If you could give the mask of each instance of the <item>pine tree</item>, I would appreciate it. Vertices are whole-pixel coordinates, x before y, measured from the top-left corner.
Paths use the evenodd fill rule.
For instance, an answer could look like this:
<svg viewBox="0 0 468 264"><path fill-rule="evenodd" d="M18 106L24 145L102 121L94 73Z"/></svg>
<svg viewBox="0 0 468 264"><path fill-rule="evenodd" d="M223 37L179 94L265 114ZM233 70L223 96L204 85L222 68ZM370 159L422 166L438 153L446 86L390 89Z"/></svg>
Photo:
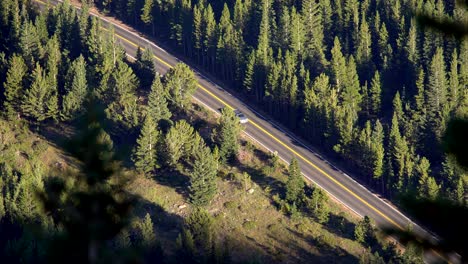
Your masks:
<svg viewBox="0 0 468 264"><path fill-rule="evenodd" d="M343 91L341 95L343 106L348 107L353 111L358 112L361 110L360 106L362 99L360 92L360 88L359 77L357 73L356 65L353 57L351 56L347 64L346 73L346 78L344 84Z"/></svg>
<svg viewBox="0 0 468 264"><path fill-rule="evenodd" d="M446 116L447 116L449 109L447 105L447 82L445 65L442 48L437 48L436 52L431 62L428 77L428 83L425 91L427 100L426 102L427 106L429 130L428 141L426 145L429 149L433 148L441 137L444 129Z"/></svg>
<svg viewBox="0 0 468 264"><path fill-rule="evenodd" d="M168 108L166 99L165 90L161 82L161 78L158 74L155 78L151 87L151 90L148 96L147 116L151 117L156 125L161 120L169 120L172 114Z"/></svg>
<svg viewBox="0 0 468 264"><path fill-rule="evenodd" d="M268 52L270 45L270 28L271 0L262 0L260 5L261 7L261 19L259 31L257 44L256 55L258 59L259 64L265 66L269 64Z"/></svg>
<svg viewBox="0 0 468 264"><path fill-rule="evenodd" d="M381 98L382 94L381 83L380 75L378 71L376 71L371 83L370 94L370 104L369 102L370 108L370 113L374 116L378 116L380 115L381 107Z"/></svg>
<svg viewBox="0 0 468 264"><path fill-rule="evenodd" d="M449 104L450 104L450 110L451 110L455 109L458 105L460 100L460 86L458 70L458 57L457 50L455 49L452 54L452 59L450 65L448 92L447 92Z"/></svg>
<svg viewBox="0 0 468 264"><path fill-rule="evenodd" d="M141 239L141 243L145 248L149 248L155 245L156 240L153 223L151 219L150 213L146 213L144 220L140 221L138 225L138 228L140 233Z"/></svg>
<svg viewBox="0 0 468 264"><path fill-rule="evenodd" d="M335 82L335 86L337 90L338 94L339 93L343 90L345 85L346 85L347 75L346 71L347 69L346 60L341 50L341 45L339 40L336 36L334 42L334 46L331 51L332 57L332 63L331 63L333 75Z"/></svg>
<svg viewBox="0 0 468 264"><path fill-rule="evenodd" d="M373 178L376 179L380 178L383 174L384 170L384 155L385 157L384 140L385 136L384 134L383 127L379 120L377 120L374 126L374 130L373 130L371 139L372 139L373 157Z"/></svg>
<svg viewBox="0 0 468 264"><path fill-rule="evenodd" d="M177 257L176 257L179 263L191 263L195 261L195 245L194 241L193 236L189 230L187 229L183 229L183 231L181 235L180 233L176 240L177 253Z"/></svg>
<svg viewBox="0 0 468 264"><path fill-rule="evenodd" d="M27 67L22 57L17 55L13 55L10 59L8 65L8 71L6 76L6 80L4 84L4 93L5 99L4 104L5 114L10 120L14 118L19 116L21 101L24 91L23 84L25 76L27 72Z"/></svg>
<svg viewBox="0 0 468 264"><path fill-rule="evenodd" d="M436 197L437 196L433 197L431 196L435 194L434 193L433 185L435 182L433 178L429 176L430 174L430 164L428 160L424 157L420 158L415 170L416 176L418 179L419 186L418 187L418 193L421 198L426 198L431 199Z"/></svg>
<svg viewBox="0 0 468 264"><path fill-rule="evenodd" d="M190 193L190 200L193 205L198 206L204 206L210 203L217 191L216 179L217 173L217 162L208 147L205 147L201 149L203 150L196 153L194 158L195 158L194 166L192 170L190 177L190 185L189 189Z"/></svg>
<svg viewBox="0 0 468 264"><path fill-rule="evenodd" d="M400 192L403 186L403 178L405 167L406 154L408 156L408 148L407 143L405 138L401 136L399 126L397 115L394 113L392 120L391 131L390 129L389 148L389 153L392 159L392 163L395 169L394 168L395 174L399 178L393 181Z"/></svg>
<svg viewBox="0 0 468 264"><path fill-rule="evenodd" d="M172 166L177 165L179 160L184 157L189 156L192 148L196 147L194 142L197 138L193 127L188 124L185 120L181 120L176 122L174 126L170 128L170 129L166 135L164 142L165 153L167 162Z"/></svg>
<svg viewBox="0 0 468 264"><path fill-rule="evenodd" d="M437 112L441 111L447 100L447 83L445 66L442 48L437 48L436 52L431 62L428 77L428 83L426 91L427 104L429 105L429 111L430 115L434 116Z"/></svg>
<svg viewBox="0 0 468 264"><path fill-rule="evenodd" d="M356 241L360 242L361 243L366 243L370 242L371 239L373 239L374 233L374 228L373 228L371 219L367 216L365 216L362 220L358 222L359 223L355 226L355 230L354 233Z"/></svg>
<svg viewBox="0 0 468 264"><path fill-rule="evenodd" d="M330 210L328 206L328 197L326 193L321 189L317 187L315 187L312 193L312 195L309 201L308 202L308 206L309 210L311 210L315 216L317 218L318 222L323 224L327 222L329 218L329 212Z"/></svg>
<svg viewBox="0 0 468 264"><path fill-rule="evenodd" d="M178 107L183 108L187 107L193 94L197 88L197 81L193 72L187 65L180 63L175 66L175 67L170 69L164 77L164 82L166 89L168 92L168 100L174 105Z"/></svg>
<svg viewBox="0 0 468 264"><path fill-rule="evenodd" d="M153 118L151 116L147 115L141 129L140 135L137 140L137 144L133 152L133 156L132 158L134 162L136 167L140 172L145 174L148 178L151 177L151 172L158 167L158 152L157 147L160 137L160 133L158 130Z"/></svg>
<svg viewBox="0 0 468 264"><path fill-rule="evenodd" d="M213 240L213 219L206 210L198 207L197 206L185 220L184 224L186 228L193 236L195 242L198 248L208 256L212 248Z"/></svg>
<svg viewBox="0 0 468 264"><path fill-rule="evenodd" d="M290 49L296 54L301 55L304 49L305 43L304 45L305 40L304 29L302 18L300 14L296 12L296 10L294 6L291 10L291 27L290 34L289 38L291 42L290 45Z"/></svg>
<svg viewBox="0 0 468 264"><path fill-rule="evenodd" d="M286 183L286 194L285 198L290 204L294 204L298 205L302 203L304 191L305 183L299 167L299 164L296 158L293 158L290 163L289 168L289 175L288 179Z"/></svg>
<svg viewBox="0 0 468 264"><path fill-rule="evenodd" d="M67 81L65 85L66 94L64 96L62 102L62 109L61 114L62 120L69 120L75 118L84 111L83 104L86 97L88 93L88 88L86 76L86 66L83 55L81 56L73 62L69 70Z"/></svg>
<svg viewBox="0 0 468 264"><path fill-rule="evenodd" d="M301 13L303 18L305 33L306 46L308 55L323 66L325 66L327 62L324 53L325 49L324 42L324 26L322 13L323 11L321 4L316 2L315 0L303 0Z"/></svg>
<svg viewBox="0 0 468 264"><path fill-rule="evenodd" d="M360 65L364 65L370 63L372 58L372 54L371 47L372 43L371 34L369 28L369 26L365 18L363 17L360 27L359 32L359 37L356 55L356 59L357 61Z"/></svg>
<svg viewBox="0 0 468 264"><path fill-rule="evenodd" d="M125 129L130 129L136 127L139 121L139 114L137 102L137 98L135 92L139 84L138 80L133 71L125 62L118 62L116 67L112 73L108 85L109 88L107 96L109 105L107 106L106 113L107 117L111 120L122 126Z"/></svg>
<svg viewBox="0 0 468 264"><path fill-rule="evenodd" d="M144 3L142 10L141 8L141 12L142 12L140 17L141 21L147 25L151 23L152 25L152 32L154 36L154 23L153 12L154 0L145 0Z"/></svg>
<svg viewBox="0 0 468 264"><path fill-rule="evenodd" d="M49 108L53 106L50 102L54 100L53 98L57 96L54 92L54 88L50 86L50 82L41 66L37 62L33 75L34 80L30 87L24 95L22 106L22 110L25 115L32 118L37 121L43 121L49 117Z"/></svg>
<svg viewBox="0 0 468 264"><path fill-rule="evenodd" d="M256 63L256 56L254 51L252 51L248 57L248 59L244 75L243 85L245 90L251 92L249 91L255 90L252 88L256 88L252 85L254 85L254 71Z"/></svg>
<svg viewBox="0 0 468 264"><path fill-rule="evenodd" d="M232 109L228 107L222 109L222 113L219 124L218 133L218 138L217 140L220 147L219 148L220 152L219 153L222 161L225 162L234 158L237 156L239 145L239 138L242 128L236 115Z"/></svg>

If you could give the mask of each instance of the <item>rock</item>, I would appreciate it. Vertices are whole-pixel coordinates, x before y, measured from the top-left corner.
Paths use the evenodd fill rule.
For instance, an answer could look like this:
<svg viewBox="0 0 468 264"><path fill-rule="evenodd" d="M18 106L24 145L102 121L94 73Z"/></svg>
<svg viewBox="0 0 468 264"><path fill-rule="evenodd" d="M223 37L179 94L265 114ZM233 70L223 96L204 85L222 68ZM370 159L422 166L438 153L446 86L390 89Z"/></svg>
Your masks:
<svg viewBox="0 0 468 264"><path fill-rule="evenodd" d="M183 209L187 207L187 205L185 204L181 205L178 206L179 209Z"/></svg>
<svg viewBox="0 0 468 264"><path fill-rule="evenodd" d="M247 191L250 195L251 194L254 193L254 189L252 188Z"/></svg>

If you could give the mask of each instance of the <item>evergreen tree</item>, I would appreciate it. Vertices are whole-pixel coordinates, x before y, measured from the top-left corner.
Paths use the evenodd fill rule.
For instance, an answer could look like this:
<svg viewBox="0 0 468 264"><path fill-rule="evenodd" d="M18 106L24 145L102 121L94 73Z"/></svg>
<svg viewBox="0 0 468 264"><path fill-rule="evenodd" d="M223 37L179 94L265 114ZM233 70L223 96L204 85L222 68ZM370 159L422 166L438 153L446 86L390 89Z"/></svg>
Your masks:
<svg viewBox="0 0 468 264"><path fill-rule="evenodd" d="M141 239L141 243L145 248L149 248L155 245L156 240L153 223L151 219L150 213L146 213L145 218L141 221L139 222L138 227L140 233Z"/></svg>
<svg viewBox="0 0 468 264"><path fill-rule="evenodd" d="M154 23L153 12L154 0L145 0L144 3L142 10L141 8L141 12L142 12L140 17L141 21L147 25L151 23L152 25L152 30L153 36L155 32Z"/></svg>
<svg viewBox="0 0 468 264"><path fill-rule="evenodd" d="M359 31L359 38L356 55L356 59L360 65L366 64L370 63L372 57L372 53L371 48L372 42L371 35L368 24L365 18L363 16Z"/></svg>
<svg viewBox="0 0 468 264"><path fill-rule="evenodd" d="M151 177L151 172L155 170L158 166L158 153L157 146L160 139L160 133L157 129L157 127L152 117L147 115L141 129L140 135L137 140L137 144L134 149L132 158L134 162L136 167L140 172L145 174L147 177Z"/></svg>
<svg viewBox="0 0 468 264"><path fill-rule="evenodd" d="M341 45L339 39L335 37L333 49L331 50L332 58L331 65L336 88L338 93L339 93L343 90L345 85L346 85L347 75L346 71L347 69L346 60L341 50Z"/></svg>
<svg viewBox="0 0 468 264"><path fill-rule="evenodd" d="M24 92L23 87L24 79L27 72L27 68L23 58L17 55L13 55L10 59L8 65L8 71L6 76L6 80L4 84L4 94L5 98L4 105L5 112L4 113L10 120L14 118L19 116L21 101Z"/></svg>
<svg viewBox="0 0 468 264"><path fill-rule="evenodd" d="M206 210L198 207L197 206L185 220L184 224L186 229L190 231L198 248L207 255L209 255L213 242L213 219Z"/></svg>
<svg viewBox="0 0 468 264"><path fill-rule="evenodd" d="M135 90L139 83L137 78L130 67L125 62L118 62L116 67L112 73L108 85L109 87L107 97L109 103L106 110L107 117L111 120L122 126L125 129L133 128L138 125L139 119L139 114L137 102L137 98L135 94Z"/></svg>
<svg viewBox="0 0 468 264"><path fill-rule="evenodd" d="M392 159L392 164L394 164L394 169L395 175L399 178L393 180L398 190L402 192L403 183L404 179L403 179L405 168L405 161L408 154L408 148L407 143L404 136L401 136L398 119L395 113L392 119L392 124L390 132L389 145L389 154Z"/></svg>
<svg viewBox="0 0 468 264"><path fill-rule="evenodd" d="M183 229L183 232L178 236L176 240L177 254L177 260L181 263L190 263L195 261L195 245L194 241L193 236L189 230L187 229Z"/></svg>
<svg viewBox="0 0 468 264"><path fill-rule="evenodd" d="M187 107L190 101L191 97L197 88L197 81L194 74L187 65L183 64L177 64L175 67L170 69L164 77L164 82L166 89L168 92L168 100L174 105L178 107L183 108Z"/></svg>
<svg viewBox="0 0 468 264"><path fill-rule="evenodd" d="M41 66L37 63L34 71L33 72L33 82L29 88L24 95L22 106L22 110L25 115L32 118L37 121L42 121L46 119L51 116L50 113L53 112L53 106L54 98L57 99L56 91L54 91L54 87L51 87L51 83L45 73Z"/></svg>
<svg viewBox="0 0 468 264"><path fill-rule="evenodd" d="M308 200L308 206L309 210L311 210L315 216L317 218L318 222L323 224L327 222L328 222L329 216L329 212L330 210L328 206L328 195L321 189L317 187L315 187L312 193L310 200Z"/></svg>
<svg viewBox="0 0 468 264"><path fill-rule="evenodd" d="M299 164L296 158L293 158L290 163L289 168L289 175L288 179L286 183L286 193L285 198L290 204L294 204L298 205L302 203L304 192L305 183L299 167Z"/></svg>
<svg viewBox="0 0 468 264"><path fill-rule="evenodd" d="M81 56L73 62L69 70L68 79L65 85L66 94L64 96L62 102L62 109L61 114L62 120L69 120L74 118L83 112L83 104L86 97L88 93L88 88L86 76L86 66L83 55Z"/></svg>
<svg viewBox="0 0 468 264"><path fill-rule="evenodd" d="M359 223L355 226L355 230L354 233L356 241L360 242L361 243L369 243L372 238L373 240L374 233L374 229L372 225L371 219L367 216L365 216L362 220L358 222Z"/></svg>
<svg viewBox="0 0 468 264"><path fill-rule="evenodd" d="M215 195L217 191L216 179L217 173L217 162L211 153L210 149L207 147L205 147L200 151L195 154L195 160L193 170L190 177L190 187L189 187L191 203L196 206L204 206L210 203L210 202Z"/></svg>
<svg viewBox="0 0 468 264"><path fill-rule="evenodd" d="M225 162L232 159L236 157L238 151L239 145L239 138L242 128L239 122L238 118L232 109L228 107L223 108L221 117L219 123L218 134L218 138L217 140L220 147L219 148L220 152L219 153L222 161Z"/></svg>
<svg viewBox="0 0 468 264"><path fill-rule="evenodd" d="M327 64L324 53L325 48L324 41L324 34L323 11L321 3L317 2L313 0L302 0L302 7L301 14L302 14L305 32L305 37L308 55L323 66Z"/></svg>
<svg viewBox="0 0 468 264"><path fill-rule="evenodd" d="M168 107L165 94L165 90L161 82L161 78L158 74L155 78L151 87L151 90L148 96L147 116L151 117L156 124L158 124L160 120L168 120L172 115Z"/></svg>
<svg viewBox="0 0 468 264"><path fill-rule="evenodd" d="M164 143L166 159L169 164L173 166L177 165L179 160L188 156L192 153L192 149L198 148L196 141L198 136L195 132L193 127L184 120L179 120L181 121L176 122L174 126L170 128L170 129L166 135Z"/></svg>
<svg viewBox="0 0 468 264"><path fill-rule="evenodd" d="M442 48L438 48L431 62L428 77L428 83L427 87L426 92L427 103L429 107L429 114L432 119L437 118L437 113L440 113L447 101L447 83L445 65Z"/></svg>
<svg viewBox="0 0 468 264"><path fill-rule="evenodd" d="M378 116L380 115L381 107L381 96L382 92L381 87L381 82L380 75L378 71L376 71L371 83L370 94L369 99L370 97L369 109L370 107L370 113L374 116Z"/></svg>

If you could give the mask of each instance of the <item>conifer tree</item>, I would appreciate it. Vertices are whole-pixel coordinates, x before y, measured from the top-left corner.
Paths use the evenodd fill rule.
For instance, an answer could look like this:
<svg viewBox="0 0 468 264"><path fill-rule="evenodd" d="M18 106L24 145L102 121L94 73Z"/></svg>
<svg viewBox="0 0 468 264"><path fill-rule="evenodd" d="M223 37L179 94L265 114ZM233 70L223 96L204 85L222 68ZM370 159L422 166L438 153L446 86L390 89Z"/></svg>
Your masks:
<svg viewBox="0 0 468 264"><path fill-rule="evenodd" d="M179 120L181 121L176 122L174 126L170 129L166 135L164 142L165 153L167 162L171 165L175 166L181 158L191 155L191 150L197 145L195 141L199 136L197 137L193 127L184 120Z"/></svg>
<svg viewBox="0 0 468 264"><path fill-rule="evenodd" d="M236 157L238 151L239 145L239 138L242 128L236 115L232 109L228 107L222 109L222 113L219 124L218 133L218 139L217 139L219 146L219 154L222 161L225 162L232 159Z"/></svg>
<svg viewBox="0 0 468 264"><path fill-rule="evenodd" d="M369 97L370 97L370 104L369 108L370 112L373 116L378 116L380 115L381 107L381 93L382 95L381 82L380 75L378 71L376 71L371 83L370 93Z"/></svg>
<svg viewBox="0 0 468 264"><path fill-rule="evenodd" d="M140 17L141 21L147 25L151 23L152 25L152 32L153 36L155 32L154 23L153 12L154 0L145 0L144 3L142 10L141 8L141 12L142 12Z"/></svg>
<svg viewBox="0 0 468 264"><path fill-rule="evenodd" d="M196 91L197 87L197 81L193 72L187 65L180 63L173 68L168 71L164 77L164 82L166 89L168 92L168 100L174 105L181 108L184 108L188 106L192 95Z"/></svg>
<svg viewBox="0 0 468 264"><path fill-rule="evenodd" d="M418 193L421 198L425 198L429 199L434 200L438 197L440 186L438 186L434 178L430 176L430 164L428 160L424 157L422 157L416 167L416 171L419 183L418 189Z"/></svg>
<svg viewBox="0 0 468 264"><path fill-rule="evenodd" d="M426 103L428 107L427 110L428 115L429 131L428 140L425 146L430 149L436 146L434 145L441 137L444 129L446 116L449 110L447 103L447 82L445 64L442 48L438 47L431 62L428 75L428 83L425 91L427 100Z"/></svg>
<svg viewBox="0 0 468 264"><path fill-rule="evenodd" d="M83 112L83 104L86 97L88 93L88 88L86 76L86 66L83 55L81 56L73 62L69 70L67 81L65 85L66 94L64 96L62 102L62 109L61 114L62 120L69 120L74 118Z"/></svg>
<svg viewBox="0 0 468 264"><path fill-rule="evenodd" d="M324 31L323 18L322 14L323 10L321 4L313 0L303 0L301 14L302 14L305 32L305 37L307 49L309 56L324 66L326 63L324 52Z"/></svg>
<svg viewBox="0 0 468 264"><path fill-rule="evenodd" d="M296 158L293 158L290 163L289 168L289 175L288 179L286 183L286 194L285 198L290 204L294 204L298 205L302 202L305 183L299 167L299 164Z"/></svg>
<svg viewBox="0 0 468 264"><path fill-rule="evenodd" d="M371 141L372 139L373 157L373 178L378 179L376 178L380 178L383 174L384 170L384 158L385 154L384 143L384 139L385 137L383 127L379 120L377 120L374 126L374 131L373 129L372 134Z"/></svg>
<svg viewBox="0 0 468 264"><path fill-rule="evenodd" d="M204 206L210 203L210 202L215 195L217 191L216 179L217 173L217 162L208 147L204 147L201 151L195 153L195 160L191 175L190 176L190 187L189 187L191 203L196 206Z"/></svg>
<svg viewBox="0 0 468 264"><path fill-rule="evenodd" d="M4 104L5 114L8 119L12 119L19 116L22 97L24 92L23 88L23 84L25 76L27 72L27 67L22 57L17 55L13 55L10 59L8 65L8 69L4 86L4 93L5 99Z"/></svg>
<svg viewBox="0 0 468 264"><path fill-rule="evenodd" d="M399 191L401 191L405 166L405 160L408 153L408 148L407 143L403 135L402 138L399 128L398 117L394 114L392 119L392 123L390 132L389 145L389 153L392 159L392 164L394 164L395 169L395 173L398 178L394 180Z"/></svg>
<svg viewBox="0 0 468 264"><path fill-rule="evenodd" d="M145 174L148 178L151 177L151 172L155 170L158 166L158 152L157 148L160 137L160 133L158 130L153 118L151 116L147 115L141 129L140 135L137 140L137 144L133 152L133 156L132 158L134 162L136 167L140 172Z"/></svg>
<svg viewBox="0 0 468 264"><path fill-rule="evenodd" d="M139 222L138 227L141 237L141 243L145 248L149 248L155 245L156 240L153 223L151 219L150 213L146 213L145 218L141 221Z"/></svg>
<svg viewBox="0 0 468 264"><path fill-rule="evenodd" d="M370 240L374 234L374 231L372 225L371 219L367 216L365 216L362 220L358 222L359 223L355 226L355 230L354 233L356 241L360 242L361 243L365 243L369 242L369 238Z"/></svg>
<svg viewBox="0 0 468 264"><path fill-rule="evenodd" d="M177 260L181 263L190 263L195 261L195 244L193 236L189 230L185 228L184 228L182 233L178 235L177 239L176 240L177 256Z"/></svg>
<svg viewBox="0 0 468 264"><path fill-rule="evenodd" d="M448 100L450 104L450 110L452 110L458 106L460 98L460 86L458 70L458 57L457 50L455 49L452 54L452 58L451 59L449 77L448 84L448 93L447 91Z"/></svg>
<svg viewBox="0 0 468 264"><path fill-rule="evenodd" d="M203 252L208 255L209 255L213 242L213 219L211 215L204 209L197 206L186 219L184 225L186 229L190 231L197 246Z"/></svg>
<svg viewBox="0 0 468 264"><path fill-rule="evenodd" d="M51 109L54 105L53 103L57 96L54 92L54 88L50 85L51 83L48 79L44 71L38 62L34 71L33 72L33 82L29 88L24 95L22 106L22 110L25 115L32 118L37 121L42 121L50 117Z"/></svg>
<svg viewBox="0 0 468 264"><path fill-rule="evenodd" d="M365 18L363 17L360 27L359 32L359 37L356 55L356 59L359 64L361 65L370 63L372 56L371 46L372 44L371 34L369 28L369 26Z"/></svg>
<svg viewBox="0 0 468 264"><path fill-rule="evenodd" d="M343 89L346 84L347 76L346 69L346 60L341 50L341 45L339 39L335 36L334 45L331 51L332 57L332 61L331 65L336 88L338 93L340 93Z"/></svg>
<svg viewBox="0 0 468 264"><path fill-rule="evenodd" d="M317 219L319 223L323 223L322 224L327 222L329 218L328 196L321 188L315 187L312 192L312 196L308 202L309 203L308 207L313 213Z"/></svg>
<svg viewBox="0 0 468 264"><path fill-rule="evenodd" d="M169 120L172 114L168 108L165 92L166 92L164 88L159 75L157 75L154 80L148 97L147 115L152 118L156 125L161 120Z"/></svg>
<svg viewBox="0 0 468 264"><path fill-rule="evenodd" d="M137 100L135 93L136 88L139 84L138 80L133 71L125 62L118 62L116 67L112 73L108 84L109 88L107 96L106 95L109 104L106 110L107 117L123 127L125 129L134 128L139 123L139 114Z"/></svg>

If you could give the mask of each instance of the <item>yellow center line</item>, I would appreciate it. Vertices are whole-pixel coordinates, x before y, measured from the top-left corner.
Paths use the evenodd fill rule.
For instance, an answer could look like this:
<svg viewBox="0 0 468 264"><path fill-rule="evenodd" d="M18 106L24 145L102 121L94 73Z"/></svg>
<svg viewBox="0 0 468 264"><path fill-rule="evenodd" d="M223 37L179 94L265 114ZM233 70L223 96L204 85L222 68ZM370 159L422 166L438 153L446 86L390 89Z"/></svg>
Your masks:
<svg viewBox="0 0 468 264"><path fill-rule="evenodd" d="M249 120L249 124L250 123L261 131L293 153L295 155L311 166L325 176L344 190L360 201L368 207L377 213L389 222L401 230L404 230L404 228L379 210L367 202L351 190L338 181L309 160L290 147L282 141L267 131L257 123L253 121ZM231 109L236 109L230 105L203 86L199 83L196 85L212 97L227 107ZM135 47L139 47L136 43L114 32L117 37L125 41ZM169 68L174 68L170 64L157 56L153 54L154 58ZM450 263L450 261L436 251L432 250L434 253L445 260ZM49 2L45 2L41 0L33 0L42 4L51 5ZM100 27L108 32L108 29L102 26ZM146 48L140 47L142 51Z"/></svg>
<svg viewBox="0 0 468 264"><path fill-rule="evenodd" d="M249 121L251 124L270 137L280 144L295 155L311 166L354 197L381 216L389 222L394 225L399 229L404 230L404 228L386 215L363 199L351 190L338 181L309 160L290 147L285 143L267 131L257 123L253 121ZM235 109L233 107L200 84L197 86L224 105L232 109ZM114 32L117 37L125 41L131 45L135 47L139 47L136 43ZM169 68L174 68L170 64L157 56L153 54L154 58ZM39 0L34 1L40 2L45 4L43 1ZM101 26L104 30L108 31L108 29ZM142 51L146 48L140 47Z"/></svg>
<svg viewBox="0 0 468 264"><path fill-rule="evenodd" d="M250 120L249 122L254 126L274 140L283 146L295 155L304 161L322 174L324 175L340 187L356 198L371 209L377 213L389 222L397 227L402 230L405 230L401 225L397 223L382 212L370 204L355 193L320 168L309 160L290 147L285 143L267 131L265 129L255 122ZM198 84L198 87L224 105L232 109L236 109L235 108L217 96L206 88L200 84ZM154 58L156 59L168 67L173 68L170 64L157 56L153 54ZM119 35L115 33L115 35L134 46L138 47L138 45L124 37ZM144 51L146 49L140 48Z"/></svg>

